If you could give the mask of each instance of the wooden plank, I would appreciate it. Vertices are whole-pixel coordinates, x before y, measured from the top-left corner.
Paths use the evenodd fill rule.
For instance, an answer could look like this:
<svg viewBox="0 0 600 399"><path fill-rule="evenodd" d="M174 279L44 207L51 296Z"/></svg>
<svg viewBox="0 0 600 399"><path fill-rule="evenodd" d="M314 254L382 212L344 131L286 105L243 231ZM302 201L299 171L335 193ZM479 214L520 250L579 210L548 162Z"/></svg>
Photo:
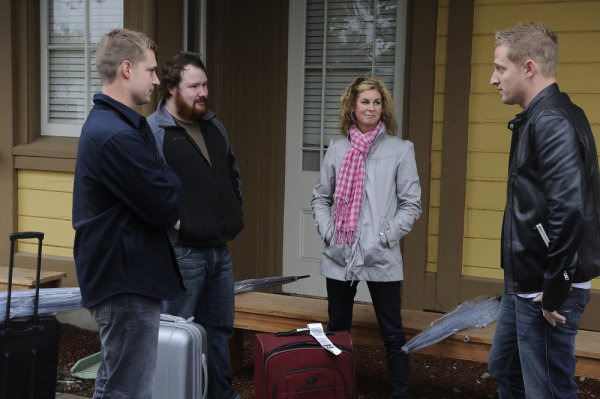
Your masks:
<svg viewBox="0 0 600 399"><path fill-rule="evenodd" d="M418 351L420 353L432 355L480 362L487 363L488 357L489 357L490 345L482 343L466 343L450 339L433 345Z"/></svg>
<svg viewBox="0 0 600 399"><path fill-rule="evenodd" d="M591 358L600 360L600 332L585 330L580 330L576 336L576 347L575 352L576 356ZM600 370L597 370L596 374L600 374Z"/></svg>
<svg viewBox="0 0 600 399"><path fill-rule="evenodd" d="M23 156L19 155L14 155L13 164L14 169L25 170L39 170L59 172L74 172L76 162L75 158L58 158L51 156L46 157L40 156L31 156L27 155ZM25 152L29 150L29 144L17 146L20 148L19 152ZM52 138L58 139L59 137L53 136Z"/></svg>
<svg viewBox="0 0 600 399"><path fill-rule="evenodd" d="M20 268L13 268L12 284L12 288L17 290L20 289L27 289L35 287L36 279L36 270L32 269ZM40 288L57 288L61 286L61 280L68 275L64 272L51 271L47 270L42 270L40 273ZM0 266L0 290L8 290L8 267Z"/></svg>
<svg viewBox="0 0 600 399"><path fill-rule="evenodd" d="M66 273L66 277L62 279L61 284L62 287L78 287L75 264L72 255L69 257L56 256L45 253L42 260L42 270L51 270ZM35 253L17 252L15 254L14 264L22 268L35 269L37 268L37 250Z"/></svg>
<svg viewBox="0 0 600 399"><path fill-rule="evenodd" d="M592 359L584 357L577 356L577 350L576 352L576 366L575 375L580 376L598 379L600 379L600 362L596 359Z"/></svg>

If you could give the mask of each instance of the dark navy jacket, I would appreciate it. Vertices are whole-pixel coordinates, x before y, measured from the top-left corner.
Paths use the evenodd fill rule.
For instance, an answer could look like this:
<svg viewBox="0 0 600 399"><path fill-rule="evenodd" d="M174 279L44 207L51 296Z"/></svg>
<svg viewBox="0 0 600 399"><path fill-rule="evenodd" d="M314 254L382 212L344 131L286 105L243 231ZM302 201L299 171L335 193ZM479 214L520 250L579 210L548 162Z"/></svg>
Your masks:
<svg viewBox="0 0 600 399"><path fill-rule="evenodd" d="M94 98L94 105L83 127L79 142L74 182L72 220L75 231L74 255L78 280L82 296L82 306L89 308L110 297L122 293L135 293L162 300L171 300L183 294L184 290L182 279L164 230L173 226L179 218L180 182L176 174L159 160L154 139L145 118L123 104L103 94L96 94Z"/></svg>

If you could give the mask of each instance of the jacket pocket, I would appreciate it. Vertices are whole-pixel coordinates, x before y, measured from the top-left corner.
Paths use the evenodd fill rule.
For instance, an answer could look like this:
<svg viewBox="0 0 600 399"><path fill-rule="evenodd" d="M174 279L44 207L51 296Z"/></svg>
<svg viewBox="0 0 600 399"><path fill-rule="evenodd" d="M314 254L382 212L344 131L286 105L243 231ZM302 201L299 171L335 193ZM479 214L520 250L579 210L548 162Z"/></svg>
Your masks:
<svg viewBox="0 0 600 399"><path fill-rule="evenodd" d="M384 247L388 248L392 248L397 245L401 237L401 231L399 227L392 221L386 221L383 217L380 221L379 234L380 241Z"/></svg>
<svg viewBox="0 0 600 399"><path fill-rule="evenodd" d="M331 218L330 218L327 223L326 231L325 232L322 237L323 241L326 246L330 246L333 241L333 240L335 233L335 221Z"/></svg>

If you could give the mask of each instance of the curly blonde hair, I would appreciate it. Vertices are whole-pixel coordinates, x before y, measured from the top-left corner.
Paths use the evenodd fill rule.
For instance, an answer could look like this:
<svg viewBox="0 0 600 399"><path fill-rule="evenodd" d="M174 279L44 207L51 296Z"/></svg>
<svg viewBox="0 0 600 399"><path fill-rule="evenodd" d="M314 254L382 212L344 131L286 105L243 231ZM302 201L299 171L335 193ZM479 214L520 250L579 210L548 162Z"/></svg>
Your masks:
<svg viewBox="0 0 600 399"><path fill-rule="evenodd" d="M392 98L383 82L376 76L362 75L357 77L349 84L341 98L341 105L339 115L339 124L340 132L345 136L347 135L351 125L356 123L356 118L353 111L359 94L365 91L373 89L378 90L382 97L382 110L381 119L385 124L387 133L393 136L397 134L397 125L394 112L394 104Z"/></svg>

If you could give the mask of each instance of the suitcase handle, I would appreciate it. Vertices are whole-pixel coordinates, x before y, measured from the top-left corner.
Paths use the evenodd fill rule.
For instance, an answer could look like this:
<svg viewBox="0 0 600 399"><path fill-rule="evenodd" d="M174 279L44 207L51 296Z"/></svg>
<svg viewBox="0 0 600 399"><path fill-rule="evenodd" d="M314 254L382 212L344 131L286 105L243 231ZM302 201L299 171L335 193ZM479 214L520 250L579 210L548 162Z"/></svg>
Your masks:
<svg viewBox="0 0 600 399"><path fill-rule="evenodd" d="M31 231L27 232L20 232L10 233L9 236L11 241L15 241L18 239L23 239L36 238L40 240L43 240L44 236L44 232L38 232Z"/></svg>
<svg viewBox="0 0 600 399"><path fill-rule="evenodd" d="M208 390L208 368L206 356L203 352L202 357L202 359L201 364L202 362L203 378L203 386L204 384L202 399L206 399Z"/></svg>
<svg viewBox="0 0 600 399"><path fill-rule="evenodd" d="M10 255L8 279L7 299L6 306L5 322L6 330L9 330L10 320L10 306L12 290L12 283L14 263L14 249L16 240L21 239L38 238L37 270L36 273L36 289L34 301L34 308L32 320L33 322L33 326L38 326L39 322L38 308L39 302L39 291L41 267L41 263L42 241L45 233L41 232L27 231L29 232L17 232L9 234L10 242Z"/></svg>
<svg viewBox="0 0 600 399"><path fill-rule="evenodd" d="M194 321L194 317L193 316L187 319L179 316L169 314L161 313L160 317L160 321L164 321L178 323L190 323Z"/></svg>
<svg viewBox="0 0 600 399"><path fill-rule="evenodd" d="M275 336L278 337L292 336L303 332L307 332L310 330L307 328L297 328L299 329L295 329L288 331L275 333Z"/></svg>
<svg viewBox="0 0 600 399"><path fill-rule="evenodd" d="M310 329L306 328L298 328L300 329L295 329L288 331L282 332L278 332L274 334L276 337L280 337L293 336L302 333L308 333ZM326 331L325 334L327 336L334 335L334 332Z"/></svg>

